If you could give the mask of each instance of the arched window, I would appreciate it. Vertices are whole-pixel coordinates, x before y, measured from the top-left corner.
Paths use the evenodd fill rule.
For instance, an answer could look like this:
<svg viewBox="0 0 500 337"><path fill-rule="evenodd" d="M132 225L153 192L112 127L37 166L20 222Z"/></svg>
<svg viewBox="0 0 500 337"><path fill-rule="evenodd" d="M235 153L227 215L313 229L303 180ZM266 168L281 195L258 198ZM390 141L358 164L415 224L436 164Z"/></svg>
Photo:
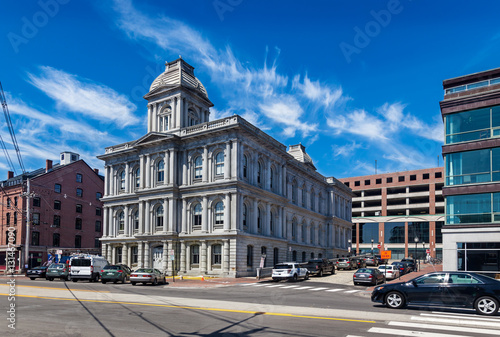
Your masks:
<svg viewBox="0 0 500 337"><path fill-rule="evenodd" d="M297 252L295 249L292 253L292 259L293 261L297 261Z"/></svg>
<svg viewBox="0 0 500 337"><path fill-rule="evenodd" d="M140 168L137 168L135 171L135 187L138 188L140 187Z"/></svg>
<svg viewBox="0 0 500 337"><path fill-rule="evenodd" d="M214 244L216 245L212 245L212 265L221 265L222 261L222 248L220 244Z"/></svg>
<svg viewBox="0 0 500 337"><path fill-rule="evenodd" d="M267 247L263 246L261 246L261 257L264 257L264 267L267 267Z"/></svg>
<svg viewBox="0 0 500 337"><path fill-rule="evenodd" d="M296 219L293 219L292 224L292 240L295 241L296 239L297 227L297 223Z"/></svg>
<svg viewBox="0 0 500 337"><path fill-rule="evenodd" d="M314 227L311 223L310 232L310 243L313 244L315 243L314 232Z"/></svg>
<svg viewBox="0 0 500 337"><path fill-rule="evenodd" d="M157 207L155 214L155 223L156 227L163 227L164 223L163 221L164 219L164 209L162 205L161 205Z"/></svg>
<svg viewBox="0 0 500 337"><path fill-rule="evenodd" d="M315 255L314 252L311 252L310 257L312 259L314 259Z"/></svg>
<svg viewBox="0 0 500 337"><path fill-rule="evenodd" d="M200 249L199 245L191 245L191 264L199 264L199 254Z"/></svg>
<svg viewBox="0 0 500 337"><path fill-rule="evenodd" d="M224 152L220 152L216 155L215 166L216 164L215 171L216 175L223 175L224 173Z"/></svg>
<svg viewBox="0 0 500 337"><path fill-rule="evenodd" d="M307 232L306 224L304 223L302 223L301 229L302 227L301 236L301 242L306 242L306 230Z"/></svg>
<svg viewBox="0 0 500 337"><path fill-rule="evenodd" d="M201 156L199 156L195 158L194 163L194 178L197 179L201 179L202 177L202 160Z"/></svg>
<svg viewBox="0 0 500 337"><path fill-rule="evenodd" d="M297 197L298 189L297 182L294 180L292 183L292 202L295 204L297 204Z"/></svg>
<svg viewBox="0 0 500 337"><path fill-rule="evenodd" d="M306 253L304 250L302 253L302 262L306 262Z"/></svg>
<svg viewBox="0 0 500 337"><path fill-rule="evenodd" d="M248 170L248 159L246 155L244 155L243 158L243 178L247 178Z"/></svg>
<svg viewBox="0 0 500 337"><path fill-rule="evenodd" d="M257 216L257 229L258 233L262 233L262 213L260 209L261 208L258 208L257 213L258 213Z"/></svg>
<svg viewBox="0 0 500 337"><path fill-rule="evenodd" d="M279 262L279 250L278 248L274 248L273 251L273 265L277 265Z"/></svg>
<svg viewBox="0 0 500 337"><path fill-rule="evenodd" d="M246 204L243 204L243 212L242 216L243 228L245 230L247 230L248 227L246 226L248 225L247 218L248 215L247 208Z"/></svg>
<svg viewBox="0 0 500 337"><path fill-rule="evenodd" d="M136 210L133 216L133 225L134 231L138 231L139 229L139 212L140 211Z"/></svg>
<svg viewBox="0 0 500 337"><path fill-rule="evenodd" d="M122 210L118 215L117 220L118 218L118 227L119 231L124 231L124 213Z"/></svg>
<svg viewBox="0 0 500 337"><path fill-rule="evenodd" d="M194 226L196 230L197 229L201 228L202 222L202 207L200 203L198 203L194 206L193 215L193 228Z"/></svg>
<svg viewBox="0 0 500 337"><path fill-rule="evenodd" d="M315 195L314 190L311 190L310 199L310 209L313 211L315 211Z"/></svg>
<svg viewBox="0 0 500 337"><path fill-rule="evenodd" d="M218 202L215 206L215 223L216 225L220 225L224 223L224 207L223 202Z"/></svg>
<svg viewBox="0 0 500 337"><path fill-rule="evenodd" d="M247 247L247 267L253 267L253 246L249 245Z"/></svg>
<svg viewBox="0 0 500 337"><path fill-rule="evenodd" d="M121 191L125 190L125 171L121 171L119 175L119 187Z"/></svg>
<svg viewBox="0 0 500 337"><path fill-rule="evenodd" d="M257 183L260 185L262 181L262 165L260 161L259 161L257 165Z"/></svg>
<svg viewBox="0 0 500 337"><path fill-rule="evenodd" d="M161 160L157 163L157 182L163 182L164 180L164 173L165 169L164 162L165 161Z"/></svg>

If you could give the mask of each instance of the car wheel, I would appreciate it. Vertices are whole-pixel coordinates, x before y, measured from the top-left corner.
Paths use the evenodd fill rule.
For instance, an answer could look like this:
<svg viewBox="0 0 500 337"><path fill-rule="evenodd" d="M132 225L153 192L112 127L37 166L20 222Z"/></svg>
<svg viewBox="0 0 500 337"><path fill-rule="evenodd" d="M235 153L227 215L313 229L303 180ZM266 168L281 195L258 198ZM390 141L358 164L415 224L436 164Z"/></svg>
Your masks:
<svg viewBox="0 0 500 337"><path fill-rule="evenodd" d="M113 282L115 285L118 281L119 280L114 280Z"/></svg>
<svg viewBox="0 0 500 337"><path fill-rule="evenodd" d="M132 282L134 281L131 282L132 286L135 286L136 284L136 282Z"/></svg>
<svg viewBox="0 0 500 337"><path fill-rule="evenodd" d="M71 279L71 275L68 275L65 280L68 281L72 280Z"/></svg>
<svg viewBox="0 0 500 337"><path fill-rule="evenodd" d="M271 279L275 282L278 282L280 280L276 278Z"/></svg>
<svg viewBox="0 0 500 337"><path fill-rule="evenodd" d="M358 285L360 283L354 282L354 285Z"/></svg>
<svg viewBox="0 0 500 337"><path fill-rule="evenodd" d="M125 284L126 280L126 277L123 277L121 282L123 283L121 284Z"/></svg>
<svg viewBox="0 0 500 337"><path fill-rule="evenodd" d="M385 300L386 306L393 309L399 309L405 306L405 300L402 294L394 291L387 294Z"/></svg>
<svg viewBox="0 0 500 337"><path fill-rule="evenodd" d="M323 277L323 270L321 269L318 274L319 277Z"/></svg>
<svg viewBox="0 0 500 337"><path fill-rule="evenodd" d="M78 280L79 279L72 279L72 281L76 283Z"/></svg>
<svg viewBox="0 0 500 337"><path fill-rule="evenodd" d="M309 273L305 273L307 274L305 275L304 280L308 280L309 278Z"/></svg>
<svg viewBox="0 0 500 337"><path fill-rule="evenodd" d="M106 284L108 282L103 280L102 281L101 280L102 284Z"/></svg>
<svg viewBox="0 0 500 337"><path fill-rule="evenodd" d="M297 274L294 274L292 279L294 282L297 281L298 277Z"/></svg>
<svg viewBox="0 0 500 337"><path fill-rule="evenodd" d="M478 314L487 315L494 315L498 312L499 308L499 306L498 301L497 301L493 298L486 296L482 297L481 297L477 300L476 301L474 306L476 311Z"/></svg>
<svg viewBox="0 0 500 337"><path fill-rule="evenodd" d="M46 278L50 281L53 281L55 279L52 277Z"/></svg>
<svg viewBox="0 0 500 337"><path fill-rule="evenodd" d="M34 277L30 277L31 280L35 280L35 278Z"/></svg>
<svg viewBox="0 0 500 337"><path fill-rule="evenodd" d="M156 277L152 283L153 287L154 286L158 285L158 279L157 281Z"/></svg>

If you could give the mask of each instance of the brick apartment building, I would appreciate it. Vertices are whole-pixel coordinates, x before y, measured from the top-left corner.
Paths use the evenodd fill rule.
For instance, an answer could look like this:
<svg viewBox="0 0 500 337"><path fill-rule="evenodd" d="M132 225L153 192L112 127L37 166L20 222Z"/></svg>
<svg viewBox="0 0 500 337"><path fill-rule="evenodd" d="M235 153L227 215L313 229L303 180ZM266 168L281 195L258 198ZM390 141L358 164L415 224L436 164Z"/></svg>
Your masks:
<svg viewBox="0 0 500 337"><path fill-rule="evenodd" d="M443 167L433 168L338 179L351 188L356 195L353 199L352 210L353 233L352 238L352 251L358 253L379 252L378 245L391 251L393 259L399 259L410 256L415 256L420 259L426 258L428 249L430 255L434 257L441 257L442 251L442 244L441 229L444 223L444 202L442 194L442 188L444 184Z"/></svg>
<svg viewBox="0 0 500 337"><path fill-rule="evenodd" d="M440 105L445 128L445 144L442 149L445 160L446 178L443 193L446 204L446 223L443 229L443 267L449 270L472 271L484 273L500 273L500 98L500 68L490 70L454 78L443 81L444 98Z"/></svg>
<svg viewBox="0 0 500 337"><path fill-rule="evenodd" d="M92 170L76 153L62 152L59 163L54 165L51 160L46 160L46 167L17 176L12 172L8 172L8 179L0 182L0 270L5 269L6 265L6 253L9 242L9 233L16 250L16 269L22 269L25 264L26 235L29 229L29 267L36 266L47 262L49 250L63 250L63 254L76 249L94 249L96 253L100 252L100 244L99 239L102 235L102 204L99 200L102 196L104 185L104 178L98 174L98 170ZM29 217L27 224L26 218L28 201ZM29 181L29 198L27 198L28 188Z"/></svg>

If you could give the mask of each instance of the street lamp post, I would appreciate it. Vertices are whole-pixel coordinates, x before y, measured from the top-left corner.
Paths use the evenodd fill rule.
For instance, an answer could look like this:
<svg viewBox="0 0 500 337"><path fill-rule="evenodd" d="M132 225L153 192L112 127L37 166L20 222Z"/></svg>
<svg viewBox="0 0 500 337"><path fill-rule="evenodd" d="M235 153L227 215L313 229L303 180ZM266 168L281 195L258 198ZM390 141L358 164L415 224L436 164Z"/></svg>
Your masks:
<svg viewBox="0 0 500 337"><path fill-rule="evenodd" d="M351 239L348 239L348 250L349 256L351 256L352 248L351 243Z"/></svg>
<svg viewBox="0 0 500 337"><path fill-rule="evenodd" d="M371 253L373 257L373 246L374 240L372 237L371 242Z"/></svg>
<svg viewBox="0 0 500 337"><path fill-rule="evenodd" d="M419 241L419 239L416 235L414 239L415 245L415 249L414 258L416 262L417 254L417 245ZM418 270L418 265L416 265L417 267L417 272Z"/></svg>

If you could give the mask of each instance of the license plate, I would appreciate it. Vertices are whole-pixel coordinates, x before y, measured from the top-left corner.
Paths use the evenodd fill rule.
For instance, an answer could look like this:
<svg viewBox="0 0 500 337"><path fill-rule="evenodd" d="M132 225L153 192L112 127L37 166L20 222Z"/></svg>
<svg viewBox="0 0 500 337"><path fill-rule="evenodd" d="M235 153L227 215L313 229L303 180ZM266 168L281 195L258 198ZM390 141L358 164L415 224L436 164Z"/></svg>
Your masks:
<svg viewBox="0 0 500 337"><path fill-rule="evenodd" d="M113 275L115 273L111 272L107 272L107 275Z"/></svg>
<svg viewBox="0 0 500 337"><path fill-rule="evenodd" d="M360 278L365 278L367 276L365 275L359 275Z"/></svg>

